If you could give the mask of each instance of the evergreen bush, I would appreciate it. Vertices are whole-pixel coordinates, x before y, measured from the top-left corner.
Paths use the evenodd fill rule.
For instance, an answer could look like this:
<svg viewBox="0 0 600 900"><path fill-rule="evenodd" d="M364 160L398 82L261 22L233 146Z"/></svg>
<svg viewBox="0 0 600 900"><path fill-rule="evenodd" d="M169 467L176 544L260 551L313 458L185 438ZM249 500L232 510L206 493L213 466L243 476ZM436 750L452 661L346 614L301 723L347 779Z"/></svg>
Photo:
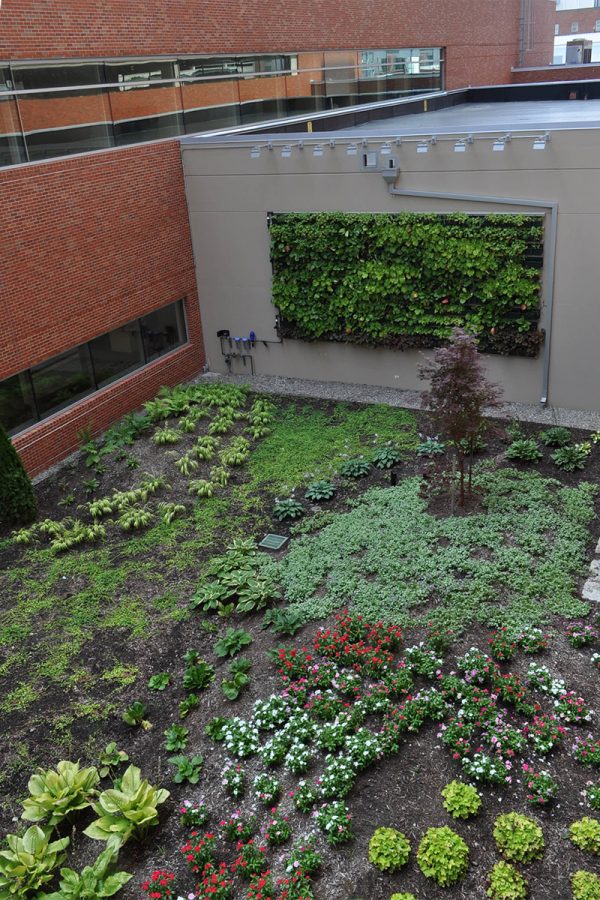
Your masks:
<svg viewBox="0 0 600 900"><path fill-rule="evenodd" d="M35 518L37 507L31 482L20 458L3 426L0 423L0 527L11 526L28 523Z"/></svg>

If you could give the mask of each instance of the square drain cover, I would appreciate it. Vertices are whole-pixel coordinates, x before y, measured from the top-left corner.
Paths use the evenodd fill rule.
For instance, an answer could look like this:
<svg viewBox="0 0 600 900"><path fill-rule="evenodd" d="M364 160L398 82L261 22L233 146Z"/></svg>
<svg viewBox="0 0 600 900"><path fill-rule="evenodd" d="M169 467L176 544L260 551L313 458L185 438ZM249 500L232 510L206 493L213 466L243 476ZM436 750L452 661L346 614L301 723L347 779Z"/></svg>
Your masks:
<svg viewBox="0 0 600 900"><path fill-rule="evenodd" d="M257 546L272 550L280 550L287 542L289 537L270 533L269 532Z"/></svg>

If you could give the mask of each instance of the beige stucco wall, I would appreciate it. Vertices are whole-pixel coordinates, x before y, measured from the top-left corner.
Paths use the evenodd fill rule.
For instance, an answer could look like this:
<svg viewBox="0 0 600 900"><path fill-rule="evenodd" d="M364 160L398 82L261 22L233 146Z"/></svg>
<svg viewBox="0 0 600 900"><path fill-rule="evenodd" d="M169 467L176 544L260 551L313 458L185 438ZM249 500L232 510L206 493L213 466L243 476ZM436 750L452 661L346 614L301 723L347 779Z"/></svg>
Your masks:
<svg viewBox="0 0 600 900"><path fill-rule="evenodd" d="M243 146L181 145L207 357L212 371L226 371L216 331L225 327L234 335L247 335L252 328L260 339L275 340L267 212L332 211L510 212L539 213L540 209L502 204L392 197L380 173L360 170L358 157L348 157L343 147L327 148L322 157L314 157L308 146L284 160L278 152L263 151L260 159L250 159L251 139ZM401 168L396 188L433 192L454 193L559 202L553 321L548 399L551 406L600 410L600 298L600 129L555 131L545 151L532 151L532 140L513 140L503 153L492 153L490 139L478 140L463 154L455 154L452 142L440 142L427 154L416 154L414 144L402 146L396 154ZM424 387L416 372L424 354L416 351L400 352L319 342L315 344L286 340L283 344L257 345L253 355L257 373L374 384L409 389ZM543 355L535 360L486 356L490 377L502 383L507 401L537 403L542 395ZM541 327L548 327L549 309L543 309ZM550 260L546 252L544 276L547 280ZM236 360L233 371L248 371Z"/></svg>

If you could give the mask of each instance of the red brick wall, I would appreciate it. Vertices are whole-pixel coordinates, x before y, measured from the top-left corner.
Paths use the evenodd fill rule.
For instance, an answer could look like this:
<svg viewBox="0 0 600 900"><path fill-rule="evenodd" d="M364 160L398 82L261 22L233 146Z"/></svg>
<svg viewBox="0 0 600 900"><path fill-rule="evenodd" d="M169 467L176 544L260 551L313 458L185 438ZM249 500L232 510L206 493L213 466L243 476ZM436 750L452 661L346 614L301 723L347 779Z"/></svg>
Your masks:
<svg viewBox="0 0 600 900"><path fill-rule="evenodd" d="M127 380L127 393L117 384L101 395L119 397L118 403L98 405L94 396L49 422L41 423L16 442L19 447L26 446L25 459L33 472L55 461L76 446L75 432L88 422L99 429L141 403L162 383L180 380L201 370L204 360L195 275L179 147L175 141L92 154L82 157L0 171L0 233L4 250L0 256L0 380L158 307L185 297L191 346L178 351L168 363L163 360Z"/></svg>
<svg viewBox="0 0 600 900"><path fill-rule="evenodd" d="M572 36L575 40L579 33L587 33L596 31L596 22L600 20L600 8L584 8L580 9L563 10L555 12L554 20L555 24L558 24L560 29L559 33L563 36ZM571 26L573 22L578 23L578 33L571 33Z"/></svg>
<svg viewBox="0 0 600 900"><path fill-rule="evenodd" d="M513 82L518 84L523 83L555 82L600 79L600 64L585 64L587 65L569 66L555 66L529 70L516 70L513 74Z"/></svg>
<svg viewBox="0 0 600 900"><path fill-rule="evenodd" d="M301 4L282 0L147 0L129 5L118 0L3 0L0 12L0 59L142 55L147 54L276 52L324 49L357 49L417 46L446 46L448 87L510 81L510 69L517 61L521 0L380 0L375 6L362 0L305 0ZM552 0L533 0L536 8L546 11Z"/></svg>

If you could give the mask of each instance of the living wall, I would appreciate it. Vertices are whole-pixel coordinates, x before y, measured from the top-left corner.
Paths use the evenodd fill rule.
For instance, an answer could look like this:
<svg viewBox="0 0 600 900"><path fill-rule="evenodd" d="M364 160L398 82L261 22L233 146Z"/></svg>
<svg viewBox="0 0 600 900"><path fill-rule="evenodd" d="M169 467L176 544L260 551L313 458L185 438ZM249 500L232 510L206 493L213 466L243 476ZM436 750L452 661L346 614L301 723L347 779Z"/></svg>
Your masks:
<svg viewBox="0 0 600 900"><path fill-rule="evenodd" d="M543 221L540 216L482 215L317 213L313 214L275 214L271 221L271 248L273 271L273 303L279 308L281 336L310 340L341 341L399 348L438 346L448 335L457 325L479 336L480 348L489 352L535 356L544 335L538 330L541 271L543 260Z"/></svg>

